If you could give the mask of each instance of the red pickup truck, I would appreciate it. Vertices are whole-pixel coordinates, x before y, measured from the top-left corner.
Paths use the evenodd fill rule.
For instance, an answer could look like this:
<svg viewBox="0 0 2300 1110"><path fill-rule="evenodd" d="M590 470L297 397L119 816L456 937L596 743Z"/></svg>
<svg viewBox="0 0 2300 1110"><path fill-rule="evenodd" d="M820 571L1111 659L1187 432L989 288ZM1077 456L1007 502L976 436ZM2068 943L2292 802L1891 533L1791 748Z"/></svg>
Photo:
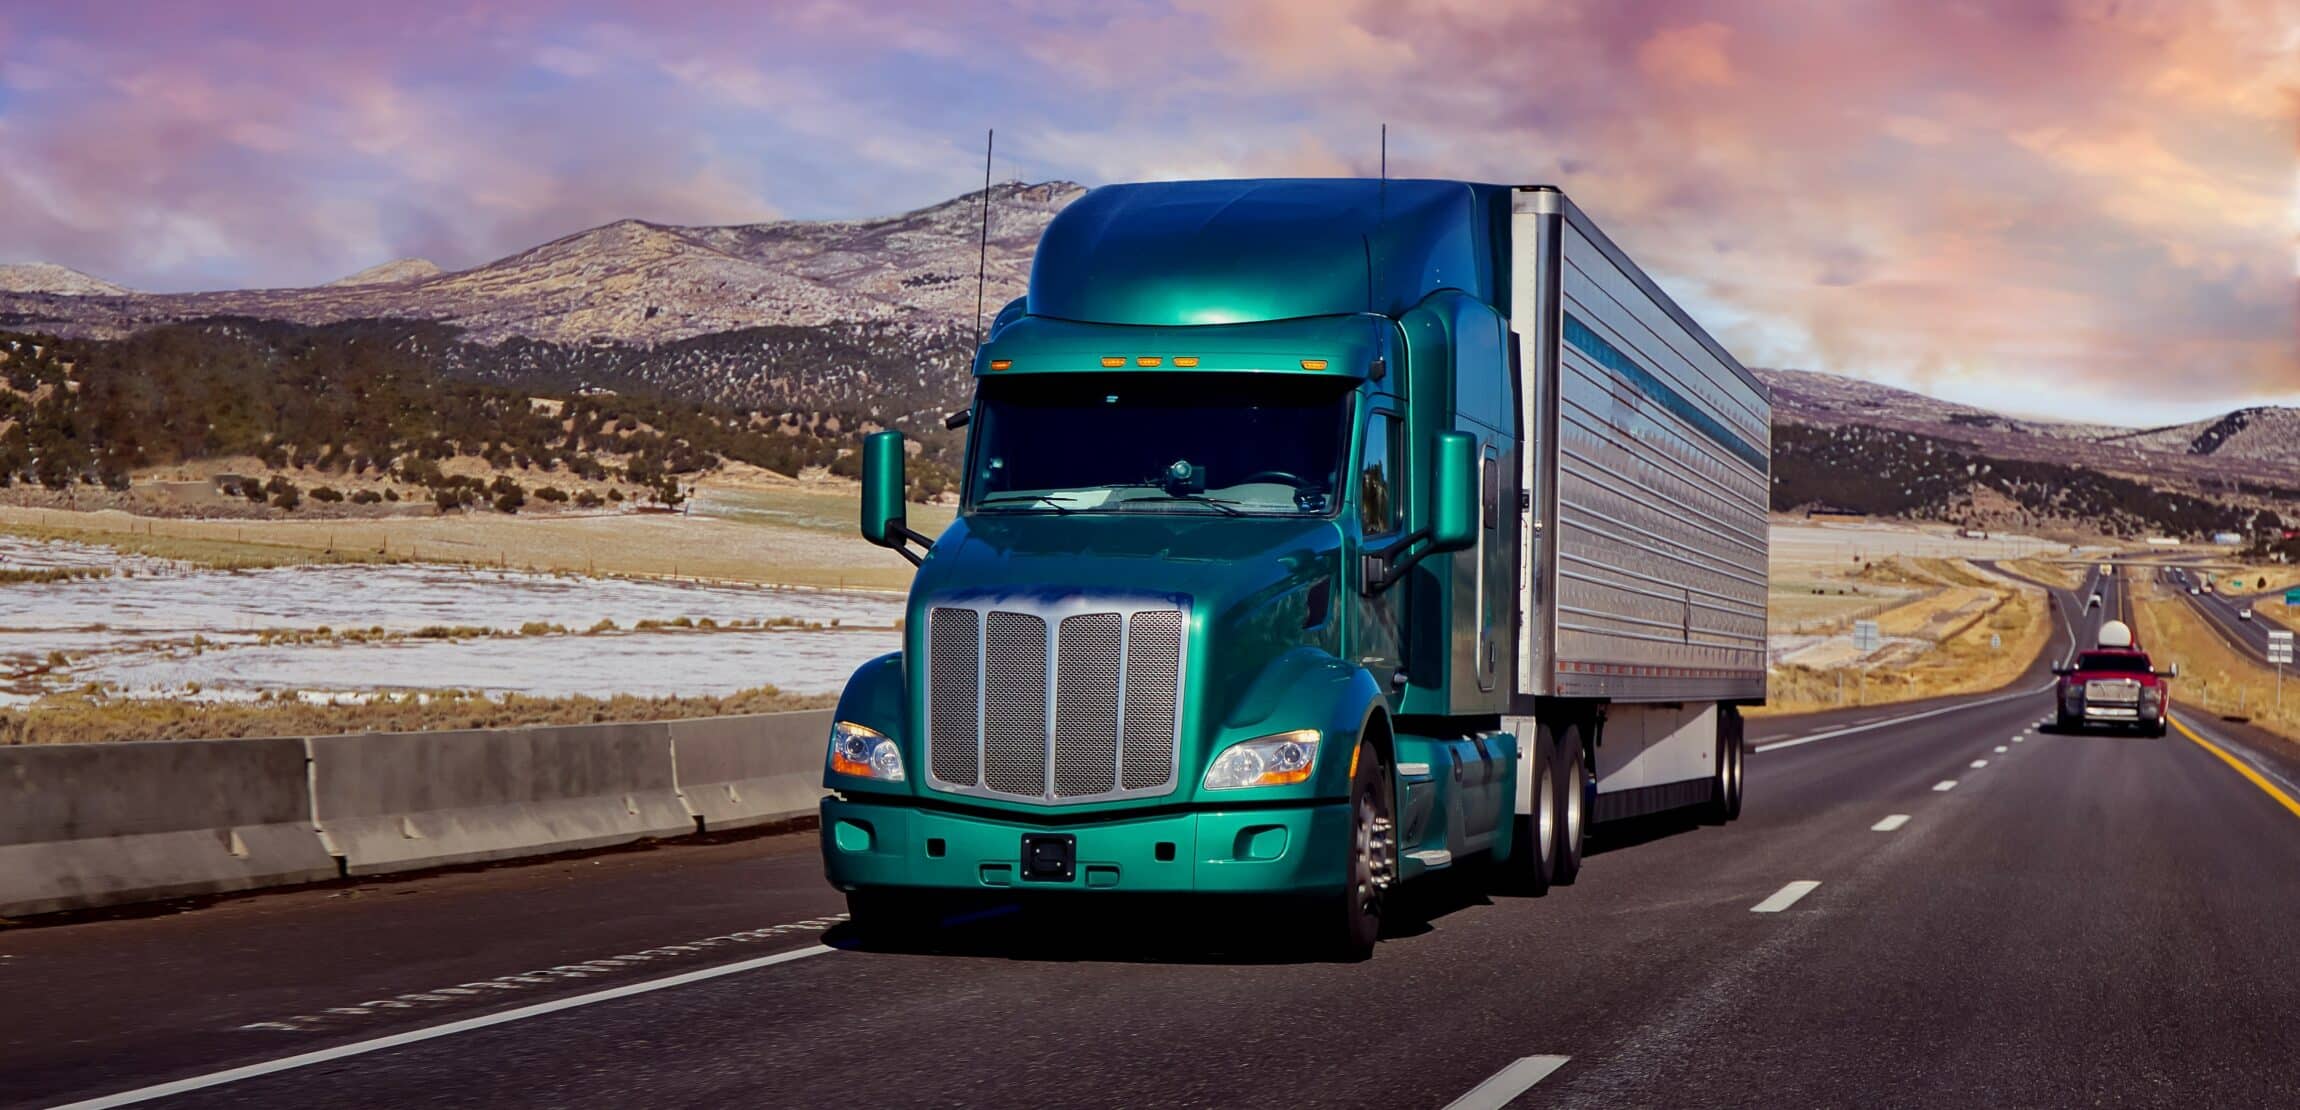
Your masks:
<svg viewBox="0 0 2300 1110"><path fill-rule="evenodd" d="M2101 627L2098 648L2078 653L2070 666L2056 667L2056 720L2061 732L2077 732L2089 726L2104 726L2145 731L2146 735L2160 737L2166 734L2170 679L2178 676L2177 663L2159 672L2123 621L2109 621Z"/></svg>

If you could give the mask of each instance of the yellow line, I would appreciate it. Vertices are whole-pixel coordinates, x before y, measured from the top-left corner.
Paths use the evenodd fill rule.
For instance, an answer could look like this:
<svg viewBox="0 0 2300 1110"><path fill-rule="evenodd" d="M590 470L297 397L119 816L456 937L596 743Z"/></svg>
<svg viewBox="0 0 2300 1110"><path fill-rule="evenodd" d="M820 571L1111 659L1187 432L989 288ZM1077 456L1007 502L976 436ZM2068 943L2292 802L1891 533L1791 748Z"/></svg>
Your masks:
<svg viewBox="0 0 2300 1110"><path fill-rule="evenodd" d="M2300 803L2258 773L2252 768L2220 747L2206 740L2182 722L2168 714L2168 718L2176 729L2183 735L2219 758L2297 817L2300 817Z"/></svg>

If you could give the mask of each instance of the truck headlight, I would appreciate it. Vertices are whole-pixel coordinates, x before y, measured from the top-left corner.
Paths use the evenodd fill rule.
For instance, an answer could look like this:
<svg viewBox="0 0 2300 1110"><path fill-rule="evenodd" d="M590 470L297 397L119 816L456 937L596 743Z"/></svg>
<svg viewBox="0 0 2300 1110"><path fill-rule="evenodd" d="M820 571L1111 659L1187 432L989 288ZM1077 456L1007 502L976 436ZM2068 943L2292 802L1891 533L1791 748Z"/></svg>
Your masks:
<svg viewBox="0 0 2300 1110"><path fill-rule="evenodd" d="M1314 767L1320 736L1317 730L1303 729L1254 738L1231 745L1213 760L1204 778L1204 789L1218 790L1300 783L1308 779Z"/></svg>
<svg viewBox="0 0 2300 1110"><path fill-rule="evenodd" d="M829 754L832 772L878 781L900 782L905 780L904 766L898 747L891 739L872 729L846 721L835 721L830 735Z"/></svg>

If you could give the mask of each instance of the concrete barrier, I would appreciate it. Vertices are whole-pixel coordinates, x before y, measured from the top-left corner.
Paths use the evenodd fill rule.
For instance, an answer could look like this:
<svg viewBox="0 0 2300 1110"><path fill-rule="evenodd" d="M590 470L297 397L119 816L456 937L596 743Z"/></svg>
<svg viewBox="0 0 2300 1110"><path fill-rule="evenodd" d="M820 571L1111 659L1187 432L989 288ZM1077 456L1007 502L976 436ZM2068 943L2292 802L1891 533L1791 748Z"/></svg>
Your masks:
<svg viewBox="0 0 2300 1110"><path fill-rule="evenodd" d="M672 721L668 723L679 792L689 812L709 831L789 819L815 813L824 792L821 785L832 712L822 710Z"/></svg>
<svg viewBox="0 0 2300 1110"><path fill-rule="evenodd" d="M310 738L316 822L330 851L343 858L349 875L371 874L597 847L695 831L695 823L680 802L673 780L669 732L661 722L441 732L335 736Z"/></svg>
<svg viewBox="0 0 2300 1110"><path fill-rule="evenodd" d="M301 738L16 746L0 748L0 916L16 916L334 878L338 869L314 833L306 750Z"/></svg>

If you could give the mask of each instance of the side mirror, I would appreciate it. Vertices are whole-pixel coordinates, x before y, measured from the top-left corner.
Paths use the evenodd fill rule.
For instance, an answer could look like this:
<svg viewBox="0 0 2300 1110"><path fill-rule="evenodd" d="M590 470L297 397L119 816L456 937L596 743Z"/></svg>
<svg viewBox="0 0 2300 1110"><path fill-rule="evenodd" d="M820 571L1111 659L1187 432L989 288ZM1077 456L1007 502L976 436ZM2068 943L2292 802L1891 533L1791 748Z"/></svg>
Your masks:
<svg viewBox="0 0 2300 1110"><path fill-rule="evenodd" d="M2172 663L2161 673L2163 677L2178 679L2180 672L2180 668L2178 663Z"/></svg>
<svg viewBox="0 0 2300 1110"><path fill-rule="evenodd" d="M2054 675L2064 677L2074 673L2073 668L2062 666L2053 666L2051 671Z"/></svg>
<svg viewBox="0 0 2300 1110"><path fill-rule="evenodd" d="M893 549L916 565L921 559L907 547L912 541L930 549L933 542L907 528L906 497L907 484L904 440L899 432L888 430L866 436L863 446L860 530L863 537L872 544Z"/></svg>
<svg viewBox="0 0 2300 1110"><path fill-rule="evenodd" d="M1477 538L1479 478L1475 437L1463 432L1442 432L1436 435L1430 495L1430 536L1432 553L1466 550L1474 546Z"/></svg>

